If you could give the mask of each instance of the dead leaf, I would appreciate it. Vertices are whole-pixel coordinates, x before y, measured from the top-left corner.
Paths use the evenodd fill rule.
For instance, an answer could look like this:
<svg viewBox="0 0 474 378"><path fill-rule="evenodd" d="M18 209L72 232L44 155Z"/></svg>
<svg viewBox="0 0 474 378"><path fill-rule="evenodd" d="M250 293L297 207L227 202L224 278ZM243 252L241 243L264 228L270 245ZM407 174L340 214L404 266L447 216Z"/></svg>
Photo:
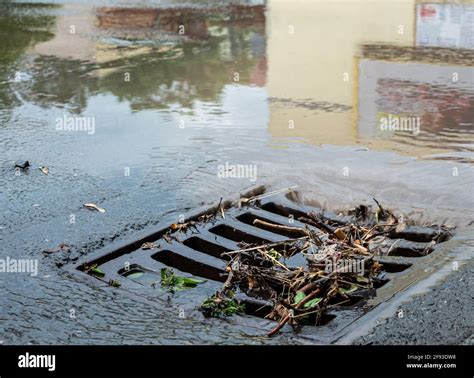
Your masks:
<svg viewBox="0 0 474 378"><path fill-rule="evenodd" d="M49 173L49 168L45 166L40 166L39 169L43 174L48 175Z"/></svg>
<svg viewBox="0 0 474 378"><path fill-rule="evenodd" d="M147 250L157 248L159 247L154 243L152 242L146 242L142 244L141 249L143 250Z"/></svg>
<svg viewBox="0 0 474 378"><path fill-rule="evenodd" d="M96 204L92 203L85 203L87 204L82 205L90 210L94 210L103 213L105 213L106 210L102 208L97 206Z"/></svg>
<svg viewBox="0 0 474 378"><path fill-rule="evenodd" d="M337 228L334 232L334 233L339 240L344 240L346 238L346 234L342 228Z"/></svg>

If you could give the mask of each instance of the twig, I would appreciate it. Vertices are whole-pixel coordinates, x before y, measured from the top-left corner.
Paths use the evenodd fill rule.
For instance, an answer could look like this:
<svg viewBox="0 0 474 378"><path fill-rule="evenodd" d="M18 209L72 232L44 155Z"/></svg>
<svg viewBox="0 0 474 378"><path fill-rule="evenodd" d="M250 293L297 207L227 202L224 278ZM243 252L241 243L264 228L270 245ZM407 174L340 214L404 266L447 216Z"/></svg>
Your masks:
<svg viewBox="0 0 474 378"><path fill-rule="evenodd" d="M275 258L261 249L258 249L258 253L259 252L265 256L269 258L275 263L284 269L288 271L291 270Z"/></svg>
<svg viewBox="0 0 474 378"><path fill-rule="evenodd" d="M259 246L242 249L233 251L224 252L220 255L230 255L237 254L243 252L247 252L257 250L261 248L270 248L279 246L283 244L287 244L293 242L301 240L308 239L308 236L306 236L299 238L289 239L277 242L266 244L264 244Z"/></svg>
<svg viewBox="0 0 474 378"><path fill-rule="evenodd" d="M286 231L294 232L298 232L304 235L310 236L310 232L307 230L303 228L299 227L294 227L281 225L268 222L259 219L255 219L253 222L254 225L260 225L275 229L275 230Z"/></svg>
<svg viewBox="0 0 474 378"><path fill-rule="evenodd" d="M291 187L284 188L277 190L269 192L259 195L248 198L243 198L238 202L248 203L275 195L297 188L297 186L289 186Z"/></svg>

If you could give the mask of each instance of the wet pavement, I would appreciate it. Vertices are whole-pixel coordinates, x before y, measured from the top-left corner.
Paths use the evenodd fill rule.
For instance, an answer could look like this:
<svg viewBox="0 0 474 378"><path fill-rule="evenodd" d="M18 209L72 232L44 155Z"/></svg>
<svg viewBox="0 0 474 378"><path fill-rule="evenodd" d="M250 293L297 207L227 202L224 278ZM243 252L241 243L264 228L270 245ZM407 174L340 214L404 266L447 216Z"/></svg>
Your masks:
<svg viewBox="0 0 474 378"><path fill-rule="evenodd" d="M414 1L374 3L369 12L363 3L269 1L265 2L191 1L178 8L174 2L143 1L132 7L126 1L106 1L97 6L90 1L58 1L45 5L7 1L0 3L0 257L33 258L39 261L39 275L1 274L0 343L296 343L290 332L271 340L248 336L245 330L223 321L204 321L194 317L180 318L174 307L152 307L153 298L138 300L109 288L92 288L62 270L62 266L113 241L128 238L158 224L164 216L179 216L198 206L212 203L252 185L267 184L276 188L297 185L313 203L332 209L370 202L372 196L423 224L439 223L472 229L474 170L474 35L469 19L474 13L474 5L416 5ZM257 166L258 177L219 178L218 167L227 163ZM73 247L71 252L45 256L41 251L64 242ZM28 173L14 171L16 160L29 160L32 166ZM103 215L81 208L88 201L107 209ZM72 130L62 126L80 121L82 129ZM46 176L36 167L49 166L50 174Z"/></svg>
<svg viewBox="0 0 474 378"><path fill-rule="evenodd" d="M412 301L401 306L403 316L399 317L396 313L388 319L381 321L371 333L354 341L355 345L474 345L474 330L472 314L473 308L473 281L474 265L472 261L441 282L431 291L422 295L414 297Z"/></svg>

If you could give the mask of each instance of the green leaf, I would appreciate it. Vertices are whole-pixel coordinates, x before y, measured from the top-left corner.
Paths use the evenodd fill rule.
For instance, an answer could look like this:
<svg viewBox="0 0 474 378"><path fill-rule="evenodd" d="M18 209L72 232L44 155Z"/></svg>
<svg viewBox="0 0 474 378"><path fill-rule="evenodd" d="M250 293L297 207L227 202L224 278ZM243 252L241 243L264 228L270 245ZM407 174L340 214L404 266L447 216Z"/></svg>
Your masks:
<svg viewBox="0 0 474 378"><path fill-rule="evenodd" d="M277 260L279 260L281 258L281 254L273 248L268 251L268 254Z"/></svg>
<svg viewBox="0 0 474 378"><path fill-rule="evenodd" d="M203 281L192 278L182 277L175 274L172 270L168 268L161 269L161 284L163 287L167 287L171 290L177 290L177 291L185 289L194 287L201 283L205 282Z"/></svg>
<svg viewBox="0 0 474 378"><path fill-rule="evenodd" d="M95 275L100 277L104 277L105 275L105 273L98 268L97 267L93 267L90 269L90 273L91 273Z"/></svg>
<svg viewBox="0 0 474 378"><path fill-rule="evenodd" d="M222 296L214 295L206 299L203 303L200 308L203 312L205 316L210 317L215 317L230 316L239 313L245 313L245 305L239 303L234 299L223 298Z"/></svg>
<svg viewBox="0 0 474 378"><path fill-rule="evenodd" d="M190 278L182 278L182 282L184 286L193 287L197 286L197 285L202 283L206 281Z"/></svg>
<svg viewBox="0 0 474 378"><path fill-rule="evenodd" d="M295 296L294 301L294 303L295 305L302 301L306 296L306 294L304 292L300 291L298 291Z"/></svg>
<svg viewBox="0 0 474 378"><path fill-rule="evenodd" d="M315 298L310 300L303 305L304 308L312 308L316 306L322 299L323 298Z"/></svg>
<svg viewBox="0 0 474 378"><path fill-rule="evenodd" d="M341 287L338 289L340 293L347 294L351 293L357 290L359 288L357 287L358 286L352 285L348 288Z"/></svg>

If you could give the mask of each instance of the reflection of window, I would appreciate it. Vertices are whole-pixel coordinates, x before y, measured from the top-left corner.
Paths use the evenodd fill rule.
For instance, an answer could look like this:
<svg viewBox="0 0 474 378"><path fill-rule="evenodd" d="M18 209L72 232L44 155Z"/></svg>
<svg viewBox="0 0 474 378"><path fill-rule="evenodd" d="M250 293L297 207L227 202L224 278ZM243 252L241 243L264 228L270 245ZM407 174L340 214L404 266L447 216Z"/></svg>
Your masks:
<svg viewBox="0 0 474 378"><path fill-rule="evenodd" d="M474 4L418 4L416 15L416 42L417 46L432 46L474 49Z"/></svg>

